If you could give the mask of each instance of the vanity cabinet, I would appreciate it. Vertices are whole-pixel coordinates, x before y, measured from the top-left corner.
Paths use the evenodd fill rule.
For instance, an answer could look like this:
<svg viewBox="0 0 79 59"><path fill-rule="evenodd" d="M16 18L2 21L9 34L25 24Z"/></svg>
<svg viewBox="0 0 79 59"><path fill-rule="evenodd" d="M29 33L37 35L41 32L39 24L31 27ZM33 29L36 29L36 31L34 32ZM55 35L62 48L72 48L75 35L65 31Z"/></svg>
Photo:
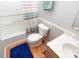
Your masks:
<svg viewBox="0 0 79 59"><path fill-rule="evenodd" d="M45 46L45 53L48 59L49 58L59 58L59 56L57 56L57 54L47 46Z"/></svg>

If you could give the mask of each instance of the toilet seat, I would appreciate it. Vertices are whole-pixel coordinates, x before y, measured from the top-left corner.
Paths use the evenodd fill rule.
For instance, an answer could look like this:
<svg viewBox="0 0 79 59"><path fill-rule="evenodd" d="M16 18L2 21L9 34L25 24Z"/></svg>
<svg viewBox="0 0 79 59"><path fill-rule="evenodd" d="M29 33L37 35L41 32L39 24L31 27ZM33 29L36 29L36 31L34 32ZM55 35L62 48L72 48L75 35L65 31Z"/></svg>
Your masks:
<svg viewBox="0 0 79 59"><path fill-rule="evenodd" d="M32 43L36 43L40 41L42 37L39 33L34 33L36 34L30 34L27 39L28 39L27 42Z"/></svg>

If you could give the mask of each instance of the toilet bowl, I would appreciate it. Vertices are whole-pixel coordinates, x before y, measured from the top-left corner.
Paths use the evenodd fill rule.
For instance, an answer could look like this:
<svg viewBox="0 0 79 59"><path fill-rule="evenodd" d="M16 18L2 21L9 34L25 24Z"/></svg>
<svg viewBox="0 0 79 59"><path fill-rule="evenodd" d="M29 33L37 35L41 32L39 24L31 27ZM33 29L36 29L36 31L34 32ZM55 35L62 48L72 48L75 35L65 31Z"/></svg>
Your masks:
<svg viewBox="0 0 79 59"><path fill-rule="evenodd" d="M50 27L45 26L45 25L41 23L38 25L38 29L39 33L30 34L27 39L27 44L28 42L29 47L31 47L31 48L39 46L42 42L43 39L42 38L47 36L49 28Z"/></svg>

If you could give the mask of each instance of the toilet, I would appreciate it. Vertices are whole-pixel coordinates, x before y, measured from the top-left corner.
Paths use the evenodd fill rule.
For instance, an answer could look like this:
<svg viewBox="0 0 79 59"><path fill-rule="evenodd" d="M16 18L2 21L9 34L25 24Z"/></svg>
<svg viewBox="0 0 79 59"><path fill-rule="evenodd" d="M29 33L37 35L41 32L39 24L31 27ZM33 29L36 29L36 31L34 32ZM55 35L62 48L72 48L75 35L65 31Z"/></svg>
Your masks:
<svg viewBox="0 0 79 59"><path fill-rule="evenodd" d="M38 25L38 30L39 32L38 33L30 34L27 39L27 44L28 42L29 47L33 48L39 46L42 42L43 38L46 37L48 33L49 27L48 27L45 25L41 23Z"/></svg>

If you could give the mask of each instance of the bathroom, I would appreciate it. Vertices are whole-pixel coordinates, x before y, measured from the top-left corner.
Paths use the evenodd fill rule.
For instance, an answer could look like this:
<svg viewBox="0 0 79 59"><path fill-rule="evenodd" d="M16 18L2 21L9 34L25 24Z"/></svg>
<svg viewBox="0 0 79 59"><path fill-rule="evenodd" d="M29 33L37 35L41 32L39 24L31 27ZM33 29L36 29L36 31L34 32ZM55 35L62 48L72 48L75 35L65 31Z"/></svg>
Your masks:
<svg viewBox="0 0 79 59"><path fill-rule="evenodd" d="M14 48L24 43L26 43L28 46L29 52L27 51L28 52L27 54L29 57L30 58L78 58L79 56L79 51L78 53L79 47L79 41L78 43L79 39L78 40L79 36L79 30L78 26L79 24L78 19L79 21L78 17L79 13L79 1L0 1L0 58L10 58L14 53L14 56L17 51L17 50L11 54L12 50L10 49L14 47ZM39 35L32 36L33 38L33 40L31 41L32 38L28 39L32 34L37 34L37 33L39 34L40 33L39 28L41 28L46 32L43 32L47 35L44 37L41 38L43 39L39 39L37 36ZM20 58L24 57L22 56L26 57L26 54L25 52L24 55L19 57L15 57L13 58L18 58L22 57ZM34 39L37 38L40 40L36 42L32 42L33 41L38 39ZM44 30L48 29L47 30L47 31ZM24 47L25 49L25 44ZM40 35L39 37L41 37ZM42 46L42 50L41 48ZM30 56L29 55L30 52ZM51 57L50 55L51 53ZM33 47L34 46L36 47ZM73 51L75 52L72 52Z"/></svg>

